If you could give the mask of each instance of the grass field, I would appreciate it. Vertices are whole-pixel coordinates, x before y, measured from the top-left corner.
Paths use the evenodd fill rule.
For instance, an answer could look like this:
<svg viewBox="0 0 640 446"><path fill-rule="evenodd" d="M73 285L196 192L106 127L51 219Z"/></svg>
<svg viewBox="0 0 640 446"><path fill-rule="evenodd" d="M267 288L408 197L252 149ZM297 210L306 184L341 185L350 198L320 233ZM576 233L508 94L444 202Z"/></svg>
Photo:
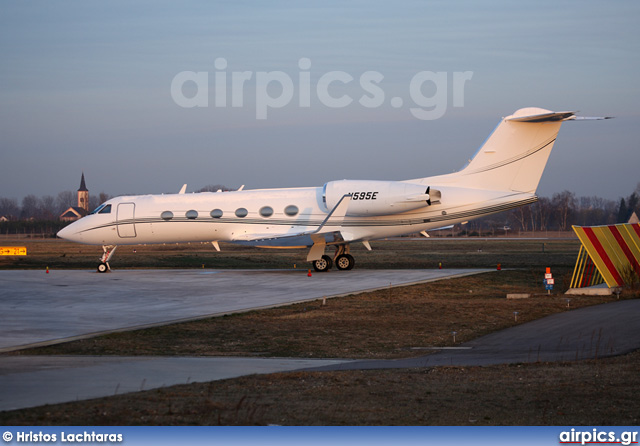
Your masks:
<svg viewBox="0 0 640 446"><path fill-rule="evenodd" d="M579 362L478 367L447 367L379 371L275 374L180 386L106 398L24 410L0 413L0 422L6 425L51 424L63 425L140 424L446 424L564 424L637 425L640 403L638 399L640 352L622 357ZM509 270L334 299L323 306L317 302L106 336L17 353L22 354L124 355L172 355L195 356L222 355L310 357L393 358L420 355L412 347L453 345L451 331L457 331L457 343L560 311L568 311L563 294L544 295L542 280L545 266L552 267L558 289L567 284L578 249L577 240L443 240L393 241L373 242L374 252L354 248L358 268L435 268L441 261L445 267L494 267L498 263ZM259 251L228 247L221 253L210 252L212 248L201 244L127 248L117 253L113 268L122 267L225 267L292 267L296 251ZM30 266L91 267L97 249L44 239L29 246ZM610 301L616 297L572 297L571 309ZM536 294L535 298L513 301L505 299L506 293L525 292ZM26 259L13 261L3 268L25 267ZM620 298L638 298L637 291L627 290ZM514 321L513 311L519 311L518 321Z"/></svg>
<svg viewBox="0 0 640 446"><path fill-rule="evenodd" d="M445 238L396 239L371 242L374 251L369 252L360 244L352 245L351 252L356 260L356 267L365 269L436 268L441 263L446 267L495 267L500 262L504 268L543 268L547 266L573 267L579 248L578 238L556 239L483 239L471 237L455 239ZM119 246L111 262L113 268L203 268L257 268L308 268L309 264L305 260L308 250L287 250L250 248L221 243L222 252L216 252L210 244L190 244L149 245ZM27 246L28 256L6 257L0 256L0 269L79 268L96 268L102 249L98 246L81 245L56 239L15 239L2 237L0 241L0 246ZM329 247L327 253L333 252Z"/></svg>

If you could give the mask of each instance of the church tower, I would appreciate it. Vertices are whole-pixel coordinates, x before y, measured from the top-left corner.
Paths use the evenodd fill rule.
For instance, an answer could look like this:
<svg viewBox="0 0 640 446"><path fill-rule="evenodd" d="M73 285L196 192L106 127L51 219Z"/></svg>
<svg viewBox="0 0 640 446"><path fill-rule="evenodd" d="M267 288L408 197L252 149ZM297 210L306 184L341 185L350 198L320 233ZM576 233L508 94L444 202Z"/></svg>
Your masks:
<svg viewBox="0 0 640 446"><path fill-rule="evenodd" d="M84 173L82 173L80 187L77 192L78 202L78 207L84 209L88 214L89 210L89 193L85 183Z"/></svg>

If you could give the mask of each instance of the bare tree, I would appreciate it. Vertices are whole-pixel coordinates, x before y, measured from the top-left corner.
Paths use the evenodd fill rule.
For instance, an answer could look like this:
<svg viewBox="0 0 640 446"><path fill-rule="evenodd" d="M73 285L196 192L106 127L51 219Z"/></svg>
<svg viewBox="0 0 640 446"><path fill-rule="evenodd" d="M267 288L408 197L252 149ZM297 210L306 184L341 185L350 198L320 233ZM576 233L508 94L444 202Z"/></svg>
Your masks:
<svg viewBox="0 0 640 446"><path fill-rule="evenodd" d="M58 194L56 198L56 212L58 216L67 209L73 206L77 206L77 198L76 194L71 191L63 191Z"/></svg>
<svg viewBox="0 0 640 446"><path fill-rule="evenodd" d="M114 197L104 192L100 192L99 196L99 202L100 204L105 202Z"/></svg>
<svg viewBox="0 0 640 446"><path fill-rule="evenodd" d="M558 228L563 231L567 230L570 218L576 207L576 202L575 193L566 190L562 192L554 194L552 198L552 205L557 221Z"/></svg>
<svg viewBox="0 0 640 446"><path fill-rule="evenodd" d="M98 207L101 203L99 199L100 198L93 195L90 195L89 197L89 201L88 206L89 212L91 212Z"/></svg>
<svg viewBox="0 0 640 446"><path fill-rule="evenodd" d="M530 209L530 205L525 206L521 206L511 211L510 216L513 221L515 221L522 231L528 231L528 224L530 221L530 215L531 211Z"/></svg>
<svg viewBox="0 0 640 446"><path fill-rule="evenodd" d="M614 201L595 196L589 197L589 209L581 209L581 212L584 213L584 220L583 225L604 225L613 223L613 215L616 211L616 205ZM581 208L583 207L583 203L581 200Z"/></svg>
<svg viewBox="0 0 640 446"><path fill-rule="evenodd" d="M617 204L612 200L606 200L603 208L604 210L604 217L603 215L604 220L602 224L613 224L615 223L617 208Z"/></svg>
<svg viewBox="0 0 640 446"><path fill-rule="evenodd" d="M16 199L0 198L0 216L4 216L6 218L10 220L14 220L19 218L20 214L20 208Z"/></svg>
<svg viewBox="0 0 640 446"><path fill-rule="evenodd" d="M538 225L537 226L538 221L537 216L537 202L535 202L528 206L529 210L529 219L531 226L531 230L534 231L536 230Z"/></svg>
<svg viewBox="0 0 640 446"><path fill-rule="evenodd" d="M551 210L551 200L546 197L540 197L537 202L532 205L532 214L534 214L539 230L544 231L548 229L549 222Z"/></svg>
<svg viewBox="0 0 640 446"><path fill-rule="evenodd" d="M35 195L31 194L24 197L22 201L21 212L21 219L33 219L38 218L39 209L40 205L39 200Z"/></svg>
<svg viewBox="0 0 640 446"><path fill-rule="evenodd" d="M53 196L47 195L40 198L39 203L39 210L37 218L47 220L52 220L57 219L58 216L56 204L56 200Z"/></svg>

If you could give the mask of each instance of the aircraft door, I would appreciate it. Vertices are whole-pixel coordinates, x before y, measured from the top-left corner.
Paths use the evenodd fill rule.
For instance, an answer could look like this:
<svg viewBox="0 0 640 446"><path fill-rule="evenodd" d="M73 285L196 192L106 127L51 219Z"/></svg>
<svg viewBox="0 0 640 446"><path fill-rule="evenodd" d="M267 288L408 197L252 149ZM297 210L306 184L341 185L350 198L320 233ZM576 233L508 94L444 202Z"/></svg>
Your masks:
<svg viewBox="0 0 640 446"><path fill-rule="evenodd" d="M117 229L118 235L122 238L132 238L136 237L135 222L134 218L135 216L135 203L119 203L117 210Z"/></svg>

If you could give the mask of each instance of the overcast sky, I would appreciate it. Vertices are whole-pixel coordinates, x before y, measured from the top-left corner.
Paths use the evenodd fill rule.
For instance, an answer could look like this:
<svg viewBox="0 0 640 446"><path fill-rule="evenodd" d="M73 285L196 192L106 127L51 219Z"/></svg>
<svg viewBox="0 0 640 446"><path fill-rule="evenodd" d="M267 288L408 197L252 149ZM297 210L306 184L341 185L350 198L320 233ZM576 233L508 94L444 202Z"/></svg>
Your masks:
<svg viewBox="0 0 640 446"><path fill-rule="evenodd" d="M640 1L415 1L231 2L187 1L32 1L2 1L0 10L0 196L20 199L28 194L45 195L78 188L82 170L92 195L102 191L112 194L177 192L184 182L191 191L212 183L247 188L318 186L335 179L406 179L446 173L459 169L489 135L501 117L527 105L556 110L578 110L589 116L616 115L616 120L564 123L537 193L543 197L568 188L578 194L616 199L629 194L640 180L640 25ZM250 74L240 91L232 89L233 72ZM411 109L432 111L428 120L417 118ZM186 73L200 73L199 81L180 81ZM422 72L440 73L440 77L420 78ZM371 71L376 82L360 80ZM351 101L348 105L333 103L331 98ZM410 86L422 78L417 91Z"/></svg>

